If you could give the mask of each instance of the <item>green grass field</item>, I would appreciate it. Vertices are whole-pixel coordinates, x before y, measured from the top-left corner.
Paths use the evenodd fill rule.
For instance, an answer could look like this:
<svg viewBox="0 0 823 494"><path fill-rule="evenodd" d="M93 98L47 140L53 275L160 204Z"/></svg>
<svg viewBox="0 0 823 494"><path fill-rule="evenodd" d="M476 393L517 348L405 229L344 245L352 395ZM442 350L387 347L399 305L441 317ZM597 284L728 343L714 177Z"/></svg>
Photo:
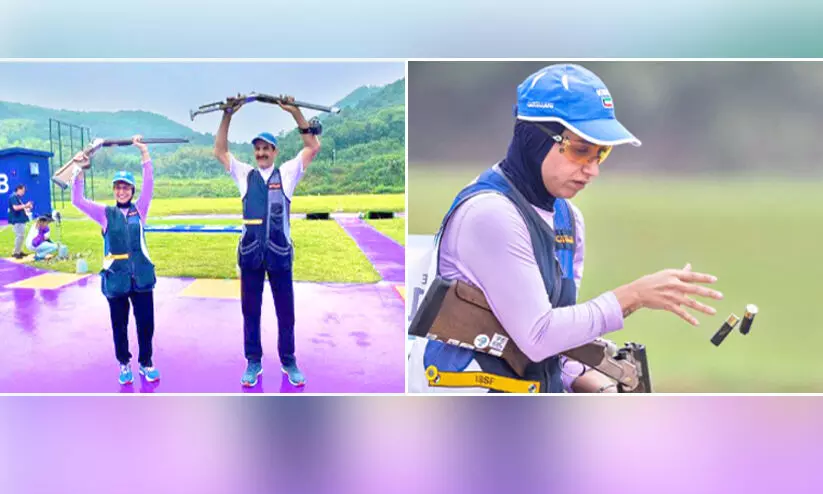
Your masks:
<svg viewBox="0 0 823 494"><path fill-rule="evenodd" d="M295 196L291 209L293 213L324 212L362 212L373 210L398 212L405 210L405 194L379 194L375 195L301 196ZM197 214L241 214L242 210L241 199L237 198L192 198L170 199L154 199L149 210L149 218L174 215ZM62 212L65 218L80 218L84 215L70 203L70 196L67 191L64 207L58 196L56 209ZM113 203L112 197L98 194L95 201L105 204Z"/></svg>
<svg viewBox="0 0 823 494"><path fill-rule="evenodd" d="M394 219L366 220L366 221L377 230L396 241L401 245L406 246L405 230L406 220L403 218L392 218Z"/></svg>
<svg viewBox="0 0 823 494"><path fill-rule="evenodd" d="M379 275L347 233L334 221L292 220L292 233L296 253L294 279L300 281L370 283L379 281ZM158 276L209 278L236 278L236 250L239 234L158 233L149 231L146 235L150 254L156 266ZM86 259L90 272L98 272L102 263L102 238L97 224L85 219L64 221L62 228L62 240L70 248L71 260L34 262L33 266L64 272L75 272L77 254ZM194 219L166 220L150 219L149 224L159 225L168 224L237 224L237 220L225 219ZM399 219L369 221L377 228L393 237L405 229L405 219ZM13 242L13 231L8 227L0 230L0 245L11 246ZM52 238L58 240L60 232L58 226L52 223ZM221 199L202 199L204 204Z"/></svg>
<svg viewBox="0 0 823 494"><path fill-rule="evenodd" d="M155 174L154 199L199 197L204 198L234 198L237 194L237 187L230 175L221 173L207 178L174 178L166 176L161 171ZM342 194L387 194L404 192L403 184L388 185L385 178L394 183L389 177L379 177L376 184L370 184L368 179L358 183L345 183L342 176L335 175L336 179L333 184L323 179L321 169L313 168L297 188L298 195L309 195L337 193ZM98 200L111 193L111 178L113 171L98 171L93 178L86 176L86 188L90 198L93 195ZM142 186L142 178L140 173L135 173L138 193ZM59 189L55 189L56 197L60 195ZM349 172L343 170L343 175Z"/></svg>
<svg viewBox="0 0 823 494"><path fill-rule="evenodd" d="M694 328L669 312L641 310L626 319L626 329L606 336L621 345L628 340L647 344L653 377L657 392L823 392L823 361L817 352L823 345L823 323L817 306L823 267L818 257L823 243L823 205L819 192L823 183L770 180L750 181L648 181L608 177L605 172L573 201L583 212L586 224L586 262L580 300L585 301L615 287L664 268L679 268L691 261L693 269L716 275L724 300L711 303L718 311L717 316L696 315L702 325ZM409 168L409 234L433 233L456 192L480 170L460 171L451 174L433 173L434 168ZM736 328L719 348L708 341L731 312L740 317L748 303L758 304L760 311L749 335L743 337Z"/></svg>

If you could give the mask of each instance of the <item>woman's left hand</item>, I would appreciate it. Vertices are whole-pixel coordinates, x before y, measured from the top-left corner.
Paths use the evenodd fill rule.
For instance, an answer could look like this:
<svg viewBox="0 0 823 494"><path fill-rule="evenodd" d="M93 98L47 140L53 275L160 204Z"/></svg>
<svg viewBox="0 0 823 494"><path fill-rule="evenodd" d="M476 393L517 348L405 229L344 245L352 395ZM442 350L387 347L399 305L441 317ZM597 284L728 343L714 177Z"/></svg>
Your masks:
<svg viewBox="0 0 823 494"><path fill-rule="evenodd" d="M132 137L133 141L133 145L138 148L142 152L148 152L148 149L146 145L142 143L142 136L140 135L136 135Z"/></svg>

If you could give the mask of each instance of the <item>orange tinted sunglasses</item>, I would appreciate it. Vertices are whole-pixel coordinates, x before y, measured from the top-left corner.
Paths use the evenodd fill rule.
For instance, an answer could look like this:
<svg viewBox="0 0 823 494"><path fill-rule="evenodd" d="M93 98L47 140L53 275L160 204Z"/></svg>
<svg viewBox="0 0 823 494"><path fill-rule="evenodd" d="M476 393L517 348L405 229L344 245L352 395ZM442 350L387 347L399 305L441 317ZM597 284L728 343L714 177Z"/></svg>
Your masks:
<svg viewBox="0 0 823 494"><path fill-rule="evenodd" d="M571 140L568 136L564 136L557 134L540 124L536 124L540 129L552 137L559 145L559 152L563 154L570 161L576 164L583 166L594 163L601 164L608 157L614 146L599 146L585 141Z"/></svg>

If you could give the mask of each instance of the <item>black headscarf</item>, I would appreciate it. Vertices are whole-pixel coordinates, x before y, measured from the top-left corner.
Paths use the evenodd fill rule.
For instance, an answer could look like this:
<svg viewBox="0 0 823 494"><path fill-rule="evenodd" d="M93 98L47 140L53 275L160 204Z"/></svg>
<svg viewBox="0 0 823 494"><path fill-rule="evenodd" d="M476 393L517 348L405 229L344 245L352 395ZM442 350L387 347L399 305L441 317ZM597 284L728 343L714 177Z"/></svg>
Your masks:
<svg viewBox="0 0 823 494"><path fill-rule="evenodd" d="M551 148L556 142L551 136L530 122L517 120L511 142L505 159L501 162L500 167L505 174L513 184L525 197L532 204L544 210L553 211L555 198L548 192L543 183L541 171L542 163ZM553 122L540 123L559 136L565 128L562 124Z"/></svg>

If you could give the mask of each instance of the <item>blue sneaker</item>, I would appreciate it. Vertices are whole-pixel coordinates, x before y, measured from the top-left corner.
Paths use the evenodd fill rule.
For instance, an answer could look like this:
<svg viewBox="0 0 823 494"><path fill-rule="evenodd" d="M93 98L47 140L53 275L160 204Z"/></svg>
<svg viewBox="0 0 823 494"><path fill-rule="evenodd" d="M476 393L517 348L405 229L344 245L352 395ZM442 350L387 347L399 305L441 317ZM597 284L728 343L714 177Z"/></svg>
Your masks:
<svg viewBox="0 0 823 494"><path fill-rule="evenodd" d="M154 382L160 379L160 374L158 370L153 366L145 367L141 364L139 367L139 373L149 382Z"/></svg>
<svg viewBox="0 0 823 494"><path fill-rule="evenodd" d="M288 366L282 366L281 369L283 373L287 374L290 383L295 386L303 386L305 383L305 377L295 364Z"/></svg>
<svg viewBox="0 0 823 494"><path fill-rule="evenodd" d="M243 375L241 380L241 384L246 387L252 387L256 385L258 381L258 378L263 372L262 364L258 362L248 362L246 370Z"/></svg>
<svg viewBox="0 0 823 494"><path fill-rule="evenodd" d="M130 364L122 365L121 363L120 368L119 384L123 385L130 384L133 382L133 376Z"/></svg>

